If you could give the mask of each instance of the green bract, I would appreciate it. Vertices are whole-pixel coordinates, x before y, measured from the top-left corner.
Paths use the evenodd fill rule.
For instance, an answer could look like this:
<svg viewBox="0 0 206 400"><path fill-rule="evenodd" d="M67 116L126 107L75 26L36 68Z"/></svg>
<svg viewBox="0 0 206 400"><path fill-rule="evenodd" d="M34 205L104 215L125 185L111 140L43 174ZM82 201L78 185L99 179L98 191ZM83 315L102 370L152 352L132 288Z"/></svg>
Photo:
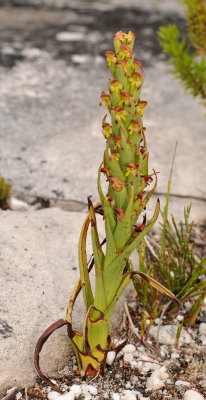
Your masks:
<svg viewBox="0 0 206 400"><path fill-rule="evenodd" d="M103 216L105 224L106 246L104 252L99 239L95 214L97 210L93 207L92 202L88 199L89 212L82 228L79 243L79 257L80 279L76 285L69 302L66 319L57 321L40 337L36 350L36 367L41 376L45 379L39 368L39 353L44 342L53 330L63 325L68 324L68 334L77 358L79 370L87 376L103 372L107 354L110 349L119 350L112 347L112 340L109 327L111 317L118 299L135 274L147 280L151 285L177 302L178 301L173 294L144 273L132 271L129 261L129 257L133 251L152 227L159 214L159 200L157 202L153 217L147 224L145 214L139 224L136 224L138 218L145 208L148 201L156 188L157 182L156 172L148 175L148 152L142 118L146 102L140 100L140 94L144 78L144 73L141 63L136 61L132 52L135 36L131 31L127 34L118 31L114 38L114 44L115 52L106 52L107 60L112 76L108 81L109 94L102 92L101 99L110 114L110 121L107 120L107 115L103 118L102 129L106 142L103 162L99 169L98 176L98 189L102 207L99 211ZM74 302L82 289L86 312L82 334L72 329L72 313ZM93 252L93 261L88 265L86 253L86 243L89 225L91 229ZM95 293L92 292L89 274L94 263L95 269ZM103 193L101 182L101 174L108 180L108 188L107 193ZM149 192L144 191L154 178L154 184ZM55 387L46 377L48 383Z"/></svg>

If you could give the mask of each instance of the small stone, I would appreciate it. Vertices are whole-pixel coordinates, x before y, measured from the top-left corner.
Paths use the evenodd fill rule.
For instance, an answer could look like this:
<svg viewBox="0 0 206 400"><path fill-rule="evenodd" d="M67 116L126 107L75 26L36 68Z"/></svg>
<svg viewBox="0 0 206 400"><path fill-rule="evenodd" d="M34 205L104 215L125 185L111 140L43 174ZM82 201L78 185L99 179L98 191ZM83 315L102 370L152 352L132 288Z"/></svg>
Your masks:
<svg viewBox="0 0 206 400"><path fill-rule="evenodd" d="M132 391L128 390L125 390L121 395L120 400L136 400L136 393L135 395Z"/></svg>
<svg viewBox="0 0 206 400"><path fill-rule="evenodd" d="M186 381L178 380L175 382L176 387L177 386L182 386L180 385L186 386L190 386L190 383Z"/></svg>
<svg viewBox="0 0 206 400"><path fill-rule="evenodd" d="M146 384L147 388L148 389L153 390L157 390L161 388L165 385L163 381L164 380L168 378L168 373L167 375L166 370L164 366L157 369L156 369L148 379Z"/></svg>
<svg viewBox="0 0 206 400"><path fill-rule="evenodd" d="M65 393L63 395L59 396L58 400L74 400L75 397L74 392L69 392Z"/></svg>
<svg viewBox="0 0 206 400"><path fill-rule="evenodd" d="M203 345L206 345L206 336L205 335L201 335L200 337L200 341L201 340Z"/></svg>
<svg viewBox="0 0 206 400"><path fill-rule="evenodd" d="M190 390L186 391L184 395L183 400L204 400L204 398L201 394L194 390Z"/></svg>
<svg viewBox="0 0 206 400"><path fill-rule="evenodd" d="M138 368L138 362L136 361L131 361L130 363L132 368Z"/></svg>
<svg viewBox="0 0 206 400"><path fill-rule="evenodd" d="M97 395L98 392L96 387L91 385L87 385L87 390L93 395Z"/></svg>
<svg viewBox="0 0 206 400"><path fill-rule="evenodd" d="M179 353L173 353L175 352L171 353L171 359L175 359L180 357Z"/></svg>
<svg viewBox="0 0 206 400"><path fill-rule="evenodd" d="M74 393L74 397L76 398L76 397L80 396L82 391L81 390L81 386L77 385L73 384L75 385L73 385L70 387L70 391Z"/></svg>
<svg viewBox="0 0 206 400"><path fill-rule="evenodd" d="M16 399L17 400L18 400L22 398L22 394L23 393L19 392L15 395Z"/></svg>
<svg viewBox="0 0 206 400"><path fill-rule="evenodd" d="M60 394L58 392L54 391L50 391L47 396L48 400L55 400L59 398L60 396Z"/></svg>
<svg viewBox="0 0 206 400"><path fill-rule="evenodd" d="M165 385L164 382L157 377L152 374L147 380L147 381L146 385L147 389L152 390L157 390L161 388Z"/></svg>
<svg viewBox="0 0 206 400"><path fill-rule="evenodd" d="M40 49L33 47L35 48L26 48L22 50L22 53L23 57L30 61L36 60L37 59L41 57L46 54L41 50Z"/></svg>
<svg viewBox="0 0 206 400"><path fill-rule="evenodd" d="M176 317L179 322L180 322L185 318L181 315L179 315Z"/></svg>
<svg viewBox="0 0 206 400"><path fill-rule="evenodd" d="M112 400L120 400L120 395L116 393L113 393L112 396Z"/></svg>
<svg viewBox="0 0 206 400"><path fill-rule="evenodd" d="M81 32L72 32L62 31L64 32L59 32L56 36L56 40L64 42L75 41L80 41L84 39L85 37L85 35Z"/></svg>
<svg viewBox="0 0 206 400"><path fill-rule="evenodd" d="M9 207L12 211L28 211L29 207L29 205L25 202L12 197L10 197L7 202Z"/></svg>
<svg viewBox="0 0 206 400"><path fill-rule="evenodd" d="M122 352L126 354L127 353L134 353L136 350L135 346L131 344L127 344L123 349Z"/></svg>
<svg viewBox="0 0 206 400"><path fill-rule="evenodd" d="M112 365L113 361L114 362L116 355L117 354L113 351L109 351L111 352L108 352L106 359L106 364L111 365Z"/></svg>
<svg viewBox="0 0 206 400"><path fill-rule="evenodd" d="M161 327L159 336L159 340L161 344L166 344L173 345L174 343L177 331L177 327L174 325L166 325ZM181 332L179 343L180 345L193 343L192 342L192 338L190 334L183 328ZM153 337L156 337L157 332L157 328L156 326L152 326L150 329L150 332Z"/></svg>
<svg viewBox="0 0 206 400"><path fill-rule="evenodd" d="M201 322L203 323L200 323L199 328L199 333L202 335L206 335L206 323L205 322Z"/></svg>
<svg viewBox="0 0 206 400"><path fill-rule="evenodd" d="M73 56L72 54L72 58L71 56L73 62L79 64L83 64L88 62L89 60L90 62L90 57L84 54L74 54Z"/></svg>
<svg viewBox="0 0 206 400"><path fill-rule="evenodd" d="M131 363L133 360L133 354L129 353L125 353L127 354L124 354L124 362L126 362Z"/></svg>

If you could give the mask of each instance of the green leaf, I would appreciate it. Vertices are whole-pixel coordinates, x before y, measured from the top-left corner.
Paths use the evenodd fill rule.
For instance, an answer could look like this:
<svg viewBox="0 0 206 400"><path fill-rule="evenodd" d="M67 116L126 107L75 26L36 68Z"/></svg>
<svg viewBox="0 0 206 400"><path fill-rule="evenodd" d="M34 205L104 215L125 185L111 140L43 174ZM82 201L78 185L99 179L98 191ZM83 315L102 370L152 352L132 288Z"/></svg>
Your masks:
<svg viewBox="0 0 206 400"><path fill-rule="evenodd" d="M90 222L90 218L89 214L86 218L81 231L79 242L79 263L80 275L81 283L86 311L93 303L93 296L91 288L88 270L87 260L86 253L86 243L87 233Z"/></svg>

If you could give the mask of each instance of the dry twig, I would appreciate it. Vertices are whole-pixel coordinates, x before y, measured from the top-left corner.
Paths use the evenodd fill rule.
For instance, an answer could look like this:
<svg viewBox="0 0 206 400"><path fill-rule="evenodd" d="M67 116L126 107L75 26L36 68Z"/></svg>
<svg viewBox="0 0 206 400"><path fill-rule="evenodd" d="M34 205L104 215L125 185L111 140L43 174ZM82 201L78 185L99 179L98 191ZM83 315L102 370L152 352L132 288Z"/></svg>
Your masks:
<svg viewBox="0 0 206 400"><path fill-rule="evenodd" d="M142 340L141 341L141 337L138 333L137 330L136 330L134 325L126 302L124 302L124 306L128 319L132 332L136 335L140 342L151 351L155 353L157 356L161 358L161 357L158 351L152 346L146 342Z"/></svg>
<svg viewBox="0 0 206 400"><path fill-rule="evenodd" d="M4 400L13 400L14 397L19 391L20 390L19 387L14 387L6 396L1 399Z"/></svg>

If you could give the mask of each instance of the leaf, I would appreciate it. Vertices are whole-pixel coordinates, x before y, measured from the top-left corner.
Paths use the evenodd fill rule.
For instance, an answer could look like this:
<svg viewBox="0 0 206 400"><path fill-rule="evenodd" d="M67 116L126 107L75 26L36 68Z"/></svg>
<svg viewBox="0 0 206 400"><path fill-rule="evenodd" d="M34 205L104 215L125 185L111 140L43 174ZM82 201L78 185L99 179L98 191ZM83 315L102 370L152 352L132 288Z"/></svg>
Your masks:
<svg viewBox="0 0 206 400"><path fill-rule="evenodd" d="M87 233L90 222L90 216L89 214L86 218L81 231L79 242L79 263L80 275L81 283L86 310L86 312L92 303L93 305L93 295L92 291L89 277L87 261L86 252L86 243Z"/></svg>
<svg viewBox="0 0 206 400"><path fill-rule="evenodd" d="M43 374L40 368L39 357L39 356L44 344L53 332L65 325L68 325L68 322L64 319L60 319L54 323L47 328L39 338L35 348L34 359L35 368L42 379L50 386L55 390L62 394L63 393L60 388L56 385L48 378Z"/></svg>
<svg viewBox="0 0 206 400"><path fill-rule="evenodd" d="M159 199L158 199L153 217L143 231L139 233L137 237L127 244L123 252L121 252L107 268L104 275L105 285L107 288L107 296L108 304L113 300L114 294L116 290L119 286L122 278L121 274L124 267L131 254L135 249L144 237L149 231L152 227L158 217L159 213L160 205Z"/></svg>
<svg viewBox="0 0 206 400"><path fill-rule="evenodd" d="M155 280L151 277L144 273L136 271L132 271L131 274L131 278L133 275L137 275L141 276L141 278L145 279L148 283L158 291L167 296L170 300L175 302L177 305L176 313L177 312L178 312L180 307L180 303L177 297L169 290L164 286Z"/></svg>
<svg viewBox="0 0 206 400"><path fill-rule="evenodd" d="M91 201L89 197L88 199L89 209L90 214L91 226L91 230L92 242L93 252L95 267L95 295L93 303L96 308L99 309L99 308L104 310L106 308L107 304L105 285L103 276L104 258L104 254L101 247L97 230L95 211Z"/></svg>

